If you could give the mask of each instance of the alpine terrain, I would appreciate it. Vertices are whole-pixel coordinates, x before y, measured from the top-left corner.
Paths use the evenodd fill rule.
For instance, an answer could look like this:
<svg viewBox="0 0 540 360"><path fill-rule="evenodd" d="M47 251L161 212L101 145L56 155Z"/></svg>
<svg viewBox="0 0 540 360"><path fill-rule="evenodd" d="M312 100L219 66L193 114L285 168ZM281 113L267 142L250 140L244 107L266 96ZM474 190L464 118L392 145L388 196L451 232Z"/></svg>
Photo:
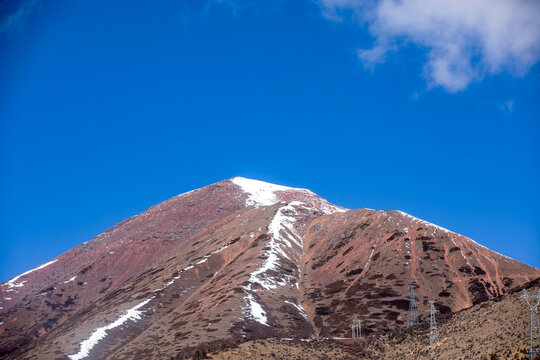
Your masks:
<svg viewBox="0 0 540 360"><path fill-rule="evenodd" d="M217 349L223 345L261 338L329 339L351 337L351 320L362 319L362 334L369 336L407 330L410 285L415 285L421 326L429 322L425 302L433 299L442 317L505 296L514 289L540 277L540 270L494 252L468 238L399 211L351 210L334 205L310 191L236 177L176 196L118 224L103 233L55 258L0 285L0 359L169 359L192 349Z"/></svg>

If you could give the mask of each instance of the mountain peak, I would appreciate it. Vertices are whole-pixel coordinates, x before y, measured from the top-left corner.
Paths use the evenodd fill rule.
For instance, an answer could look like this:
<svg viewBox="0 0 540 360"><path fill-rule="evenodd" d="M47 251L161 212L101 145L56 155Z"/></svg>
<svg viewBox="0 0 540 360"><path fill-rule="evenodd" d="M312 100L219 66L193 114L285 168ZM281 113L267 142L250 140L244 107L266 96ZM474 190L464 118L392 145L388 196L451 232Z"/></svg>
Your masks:
<svg viewBox="0 0 540 360"><path fill-rule="evenodd" d="M268 206L283 202L287 202L298 201L309 205L328 214L346 211L345 209L330 203L310 190L301 188L295 188L279 185L257 180L240 177L235 177L229 180L240 188L247 195L246 202L246 206L253 206L257 208L261 206Z"/></svg>
<svg viewBox="0 0 540 360"><path fill-rule="evenodd" d="M305 189L298 189L270 183L258 180L250 179L242 177L235 177L230 180L237 185L249 196L246 200L246 205L255 207L272 205L280 202L277 192L284 191L298 190L305 191L310 191Z"/></svg>

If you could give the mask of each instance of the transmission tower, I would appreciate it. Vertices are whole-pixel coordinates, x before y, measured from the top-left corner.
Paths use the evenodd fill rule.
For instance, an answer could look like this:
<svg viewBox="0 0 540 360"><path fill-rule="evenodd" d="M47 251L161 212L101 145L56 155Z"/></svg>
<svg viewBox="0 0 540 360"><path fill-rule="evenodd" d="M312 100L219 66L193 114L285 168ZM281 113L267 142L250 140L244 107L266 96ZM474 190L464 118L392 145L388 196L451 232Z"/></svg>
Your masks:
<svg viewBox="0 0 540 360"><path fill-rule="evenodd" d="M361 320L355 319L353 320L352 321L352 326L351 324L352 330L352 338L360 338L361 336Z"/></svg>
<svg viewBox="0 0 540 360"><path fill-rule="evenodd" d="M419 323L418 314L416 303L417 296L414 291L415 286L410 284L409 288L410 290L409 295L410 299L409 306L409 317L408 326L410 327L414 325Z"/></svg>
<svg viewBox="0 0 540 360"><path fill-rule="evenodd" d="M440 311L434 309L436 308L434 306L435 301L427 301L430 305L430 309L425 311L430 313L430 341L429 345L430 347L435 343L439 344L438 334L437 330L435 314Z"/></svg>
<svg viewBox="0 0 540 360"><path fill-rule="evenodd" d="M538 306L540 303L540 288L538 291L538 295L529 295L524 288L522 298L524 298L529 308L530 316L530 350L529 352L530 356L530 360L533 360L536 354L540 354L540 327L538 317ZM535 341L538 342L535 348Z"/></svg>

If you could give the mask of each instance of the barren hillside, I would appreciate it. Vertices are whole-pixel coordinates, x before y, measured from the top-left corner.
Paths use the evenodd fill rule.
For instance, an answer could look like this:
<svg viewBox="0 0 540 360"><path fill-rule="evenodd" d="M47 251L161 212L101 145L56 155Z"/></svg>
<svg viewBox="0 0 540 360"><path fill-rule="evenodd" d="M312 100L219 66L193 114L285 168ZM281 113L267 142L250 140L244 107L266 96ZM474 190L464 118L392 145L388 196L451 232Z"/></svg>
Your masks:
<svg viewBox="0 0 540 360"><path fill-rule="evenodd" d="M261 359L334 359L338 360L361 359L449 359L457 360L478 359L492 360L497 359L529 359L529 311L522 298L523 292L519 288L511 293L482 303L456 313L440 316L438 322L439 344L429 348L429 324L425 322L411 329L394 331L386 334L373 334L357 340L313 340L309 341L274 339L247 341L231 349L209 353L209 358L218 360L249 359L254 360ZM540 278L526 287L529 294L538 293Z"/></svg>

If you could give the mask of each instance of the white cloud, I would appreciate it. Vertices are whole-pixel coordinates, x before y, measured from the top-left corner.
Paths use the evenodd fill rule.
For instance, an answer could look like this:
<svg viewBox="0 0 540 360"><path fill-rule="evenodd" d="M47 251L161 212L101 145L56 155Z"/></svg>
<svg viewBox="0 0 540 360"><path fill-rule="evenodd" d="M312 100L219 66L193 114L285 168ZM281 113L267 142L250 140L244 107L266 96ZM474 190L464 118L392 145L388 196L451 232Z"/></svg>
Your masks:
<svg viewBox="0 0 540 360"><path fill-rule="evenodd" d="M377 45L370 49L362 49L358 50L358 56L359 58L367 68L372 68L376 65L385 61L387 52L389 50L386 45Z"/></svg>
<svg viewBox="0 0 540 360"><path fill-rule="evenodd" d="M375 40L375 46L370 49L361 49L357 54L366 67L371 67L384 61L389 53L411 43L427 50L424 74L430 87L441 86L450 92L456 92L464 89L473 82L481 80L484 76L508 72L515 76L524 76L532 66L540 60L540 0L385 0L375 1L349 0L320 0L325 15L333 20L342 19L343 14L351 13L360 26L367 24Z"/></svg>

